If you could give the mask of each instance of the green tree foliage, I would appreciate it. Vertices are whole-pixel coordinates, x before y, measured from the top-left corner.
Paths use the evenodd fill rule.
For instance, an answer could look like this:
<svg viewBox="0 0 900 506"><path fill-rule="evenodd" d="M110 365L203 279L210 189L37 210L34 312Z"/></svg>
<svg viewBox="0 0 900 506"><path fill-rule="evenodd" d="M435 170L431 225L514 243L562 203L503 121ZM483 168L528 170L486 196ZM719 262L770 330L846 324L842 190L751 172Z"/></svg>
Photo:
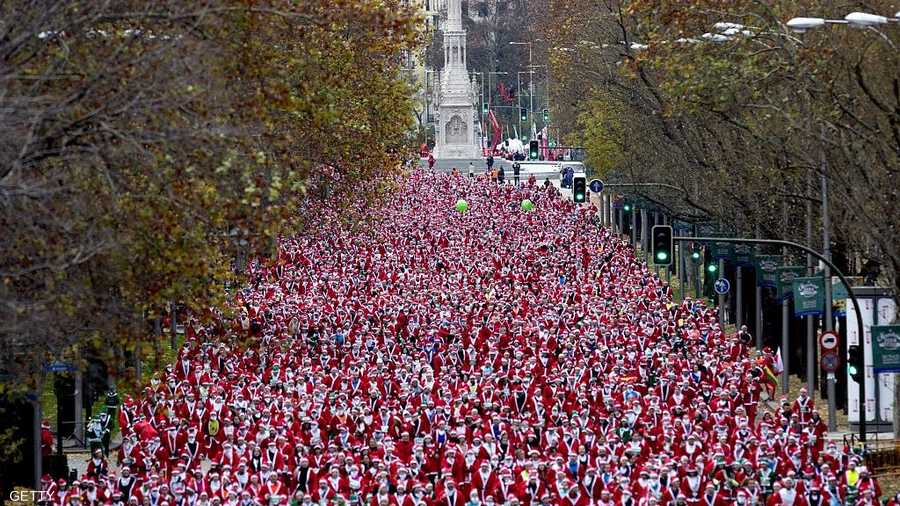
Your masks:
<svg viewBox="0 0 900 506"><path fill-rule="evenodd" d="M298 230L315 217L304 214L304 202L328 193L363 199L374 193L357 191L397 168L405 154L402 143L411 115L409 92L400 75L399 56L419 43L416 14L400 0L336 0L283 1L205 0L196 2L119 0L106 2L22 0L2 3L0 142L0 333L5 353L0 369L6 389L34 389L41 365L82 345L112 351L146 335L151 320L171 301L180 301L199 311L223 304L223 282L238 280L233 260L270 254L278 237Z"/></svg>

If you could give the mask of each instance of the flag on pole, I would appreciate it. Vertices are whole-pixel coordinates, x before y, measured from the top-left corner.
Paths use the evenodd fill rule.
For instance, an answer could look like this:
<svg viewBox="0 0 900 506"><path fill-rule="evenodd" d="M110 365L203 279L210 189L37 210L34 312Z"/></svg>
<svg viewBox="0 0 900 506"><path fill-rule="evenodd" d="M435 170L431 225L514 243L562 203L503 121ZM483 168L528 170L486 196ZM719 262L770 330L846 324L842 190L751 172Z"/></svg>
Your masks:
<svg viewBox="0 0 900 506"><path fill-rule="evenodd" d="M545 160L549 159L549 134L547 126L544 126L540 132L540 147L542 156Z"/></svg>
<svg viewBox="0 0 900 506"><path fill-rule="evenodd" d="M507 103L511 103L515 100L515 96L513 94L510 89L505 86L501 81L498 85L498 92L502 100Z"/></svg>
<svg viewBox="0 0 900 506"><path fill-rule="evenodd" d="M489 111L489 117L493 131L491 145L491 153L495 150L500 141L502 134L502 130L493 110Z"/></svg>
<svg viewBox="0 0 900 506"><path fill-rule="evenodd" d="M784 369L782 358L782 350L779 348L775 356L775 361L773 365L773 368L776 375L780 375Z"/></svg>

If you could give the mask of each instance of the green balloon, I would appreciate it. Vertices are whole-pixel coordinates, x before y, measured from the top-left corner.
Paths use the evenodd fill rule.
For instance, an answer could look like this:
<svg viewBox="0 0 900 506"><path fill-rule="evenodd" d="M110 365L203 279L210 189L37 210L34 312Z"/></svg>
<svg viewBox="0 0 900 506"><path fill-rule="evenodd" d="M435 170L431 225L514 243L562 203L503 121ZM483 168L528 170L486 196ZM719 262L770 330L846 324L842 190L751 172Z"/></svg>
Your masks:
<svg viewBox="0 0 900 506"><path fill-rule="evenodd" d="M529 199L524 199L521 203L521 209L524 211L528 212L534 210L535 206L533 202Z"/></svg>
<svg viewBox="0 0 900 506"><path fill-rule="evenodd" d="M464 199L460 199L456 202L455 207L456 211L460 212L461 213L466 212L468 208L468 204Z"/></svg>

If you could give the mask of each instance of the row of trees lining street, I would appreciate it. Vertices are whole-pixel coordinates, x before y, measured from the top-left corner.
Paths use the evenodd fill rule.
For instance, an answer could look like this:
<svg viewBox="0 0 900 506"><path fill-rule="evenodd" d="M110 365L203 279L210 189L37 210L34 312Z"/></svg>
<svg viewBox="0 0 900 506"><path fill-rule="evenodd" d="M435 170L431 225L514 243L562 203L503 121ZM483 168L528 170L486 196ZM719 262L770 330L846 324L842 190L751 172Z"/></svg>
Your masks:
<svg viewBox="0 0 900 506"><path fill-rule="evenodd" d="M658 181L680 188L681 192L644 192L644 197L680 220L719 223L725 232L807 241L806 204L813 209L812 245L821 250L821 175L828 180L834 248L845 251L854 274L866 263L878 265L882 280L900 294L900 219L897 177L900 166L900 66L897 50L900 34L895 24L877 28L825 27L802 34L791 32L783 23L796 15L840 19L854 9L892 16L897 6L885 1L827 6L817 2L776 1L764 3L739 0L725 3L705 0L662 4L647 0L538 0L531 9L559 13L559 17L534 17L545 40L541 53L550 63L554 77L552 101L555 117L578 119L561 125L572 143L587 146L594 172L610 181Z"/></svg>
<svg viewBox="0 0 900 506"><path fill-rule="evenodd" d="M399 166L411 117L410 90L400 74L400 55L420 44L417 14L401 0L203 1L72 0L34 1L17 0L0 5L0 88L0 338L4 351L0 367L0 394L18 394L36 389L42 366L51 360L74 360L77 348L105 351L115 374L123 352L148 335L167 303L180 302L197 311L223 306L225 282L240 281L239 270L245 259L271 253L278 237L304 228L306 202L328 193L363 199L375 195L379 176Z"/></svg>

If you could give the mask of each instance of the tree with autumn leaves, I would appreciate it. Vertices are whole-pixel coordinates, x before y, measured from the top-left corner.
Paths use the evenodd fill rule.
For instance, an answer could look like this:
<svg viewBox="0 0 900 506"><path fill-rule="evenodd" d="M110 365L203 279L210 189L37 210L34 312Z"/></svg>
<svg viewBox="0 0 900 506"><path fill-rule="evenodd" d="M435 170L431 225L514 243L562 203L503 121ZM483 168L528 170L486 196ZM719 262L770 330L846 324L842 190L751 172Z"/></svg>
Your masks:
<svg viewBox="0 0 900 506"><path fill-rule="evenodd" d="M270 256L279 237L300 231L314 217L304 212L310 200L377 198L377 181L397 170L409 147L403 144L412 116L409 90L400 72L400 54L419 45L417 13L400 0L205 0L188 2L167 0L15 1L2 4L0 129L0 328L4 357L0 363L0 393L16 395L39 388L42 366L52 360L75 360L83 349L106 351L113 373L120 372L122 355L147 337L166 305L176 300L199 313L211 307L226 309L224 283L241 281L235 260Z"/></svg>
<svg viewBox="0 0 900 506"><path fill-rule="evenodd" d="M891 15L897 6L881 1L835 6L808 1L778 1L772 2L696 0L681 2L649 0L538 0L539 7L555 13L539 28L548 40L546 51L556 77L552 97L558 115L576 118L566 125L571 141L588 147L591 164L609 181L664 182L680 190L644 191L642 196L683 220L713 222L737 235L782 238L806 242L806 206L811 203L814 233L812 245L821 251L820 176L828 178L834 248L841 252L841 263L857 273L865 263L879 265L882 280L900 296L900 222L897 175L900 168L900 59L897 52L900 33L893 24L881 30L831 26L798 35L783 24L795 15L840 18L854 9Z"/></svg>

